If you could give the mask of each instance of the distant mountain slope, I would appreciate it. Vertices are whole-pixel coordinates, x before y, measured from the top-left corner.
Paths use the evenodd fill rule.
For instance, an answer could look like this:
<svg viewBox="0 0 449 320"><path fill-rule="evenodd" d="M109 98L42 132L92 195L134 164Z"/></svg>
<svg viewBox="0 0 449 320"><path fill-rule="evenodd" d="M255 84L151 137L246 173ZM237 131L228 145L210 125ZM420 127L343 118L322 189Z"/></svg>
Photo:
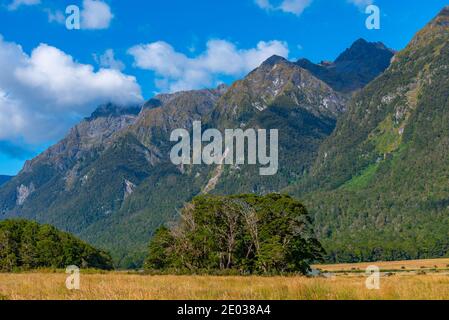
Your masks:
<svg viewBox="0 0 449 320"><path fill-rule="evenodd" d="M348 111L340 120L334 133L322 146L309 178L298 186L288 190L292 193L305 199L309 207L316 215L317 229L327 248L331 259L342 261L357 261L435 257L449 255L449 155L447 151L449 143L449 8L445 8L440 14L415 36L406 49L395 55L394 61L387 71L367 86L350 102Z"/></svg>
<svg viewBox="0 0 449 320"><path fill-rule="evenodd" d="M314 75L328 84L335 90L347 93L362 88L374 79L388 67L393 56L394 52L381 43L372 43L368 42L363 39L358 39L351 47L346 50L333 62L323 62L319 64L315 64L306 59L297 60L297 64L303 68L308 70Z"/></svg>
<svg viewBox="0 0 449 320"><path fill-rule="evenodd" d="M2 185L11 179L13 178L10 176L0 175L0 186Z"/></svg>
<svg viewBox="0 0 449 320"><path fill-rule="evenodd" d="M180 176L179 170L174 166L167 166L170 143L168 138L172 130L179 127L189 128L194 120L198 120L213 108L223 89L221 86L219 90L206 90L157 96L152 101L158 100L161 106L155 107L146 105L137 112L135 107L127 108L112 105L102 106L89 117L73 128L67 137L25 165L13 184L9 184L0 190L0 208L5 218L18 216L48 223L108 247L114 242L118 243L119 250L122 242L127 244L127 250L134 246L134 233L143 240L139 249L147 242L152 231L158 226L168 220L167 213L172 217L178 205L182 205L182 201L191 196L191 192L186 195L181 185L171 184L171 171ZM135 214L148 204L150 209L160 208L162 212L151 212L152 217L146 217L147 223L143 224L139 222L117 235L113 232L115 213L128 212L127 205L132 195L145 180L151 191L159 196L155 197L145 192L136 207L131 212ZM180 199L178 203L169 197L166 208L162 208L163 204L163 187L155 191L154 186L160 178L164 178L172 188L180 188L173 196L179 195ZM100 230L92 234L88 231L98 223ZM132 220L132 215L128 215L125 222L120 221L120 226L126 226L126 221ZM98 240L104 236L113 238L112 242ZM190 183L184 187L187 191L191 187Z"/></svg>

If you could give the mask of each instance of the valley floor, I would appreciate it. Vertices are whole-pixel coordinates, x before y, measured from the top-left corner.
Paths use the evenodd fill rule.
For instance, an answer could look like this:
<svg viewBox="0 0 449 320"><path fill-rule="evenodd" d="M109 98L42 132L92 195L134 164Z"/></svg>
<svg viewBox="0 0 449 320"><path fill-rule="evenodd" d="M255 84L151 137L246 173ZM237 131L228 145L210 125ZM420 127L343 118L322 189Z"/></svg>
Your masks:
<svg viewBox="0 0 449 320"><path fill-rule="evenodd" d="M372 263L367 265L378 265L382 272L379 290L368 290L365 285L366 277L364 273L367 264L316 266L314 267L332 272L324 277L233 277L193 276L156 276L122 273L121 272L81 274L80 290L68 291L65 286L66 274L38 272L28 273L8 273L0 274L0 299L101 299L175 299L186 300L207 299L211 300L252 299L290 299L294 300L327 299L335 300L358 299L449 299L449 259L407 261L383 263Z"/></svg>

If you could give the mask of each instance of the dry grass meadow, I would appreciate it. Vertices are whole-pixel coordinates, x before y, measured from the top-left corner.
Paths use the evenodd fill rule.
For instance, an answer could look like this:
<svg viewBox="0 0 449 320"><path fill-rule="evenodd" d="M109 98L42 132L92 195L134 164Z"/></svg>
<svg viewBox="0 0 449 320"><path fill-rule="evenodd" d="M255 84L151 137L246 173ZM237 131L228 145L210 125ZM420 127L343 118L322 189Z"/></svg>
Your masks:
<svg viewBox="0 0 449 320"><path fill-rule="evenodd" d="M245 300L249 299L286 300L316 300L325 299L329 300L376 299L410 299L414 300L437 299L449 299L449 259L440 259L436 260L427 260L400 262L342 265L314 266L317 268L336 273L327 277L256 277L172 276L155 276L114 272L81 274L81 285L80 290L68 291L65 286L66 273L41 272L0 274L0 299L42 299L61 300L65 299L84 300L148 299L153 300L165 299L172 300L195 300L199 299L214 300ZM380 290L368 290L365 286L365 277L361 270L372 264L381 267L382 273Z"/></svg>

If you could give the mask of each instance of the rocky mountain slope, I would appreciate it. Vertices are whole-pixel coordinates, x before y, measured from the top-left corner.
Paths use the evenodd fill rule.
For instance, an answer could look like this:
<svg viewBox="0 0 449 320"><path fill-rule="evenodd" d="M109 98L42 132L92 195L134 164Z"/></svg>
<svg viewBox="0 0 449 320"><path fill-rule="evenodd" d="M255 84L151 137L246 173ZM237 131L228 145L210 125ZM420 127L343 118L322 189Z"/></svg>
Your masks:
<svg viewBox="0 0 449 320"><path fill-rule="evenodd" d="M299 66L309 71L315 76L328 84L337 91L348 93L362 88L373 80L389 66L395 51L388 48L382 43L370 43L363 39L360 39L353 43L351 47L346 50L333 62L326 62L324 61L319 64L315 64L306 59L301 59L296 62Z"/></svg>
<svg viewBox="0 0 449 320"><path fill-rule="evenodd" d="M210 118L208 125L217 128L240 128L244 130L250 128L279 129L279 172L273 176L262 176L258 174L258 166L252 166L244 165L236 167L225 167L218 183L213 192L221 194L252 192L261 194L277 191L286 186L291 182L301 178L316 156L319 144L334 130L337 117L344 112L346 100L344 96L336 92L326 84L312 75L307 71L280 57L273 56L242 80L235 83L219 101Z"/></svg>
<svg viewBox="0 0 449 320"><path fill-rule="evenodd" d="M445 8L440 14L418 33L404 50L396 54L390 67L380 76L363 89L348 105L348 111L340 120L334 133L322 146L308 178L302 181L299 186L289 188L290 192L307 200L308 207L315 213L319 236L324 240L331 259L342 261L362 261L384 259L400 259L442 256L449 254L449 196L448 179L449 155L447 151L449 139L449 8Z"/></svg>
<svg viewBox="0 0 449 320"><path fill-rule="evenodd" d="M298 65L279 57L273 56L243 79L234 83L231 87L222 86L213 90L202 90L159 95L148 101L141 107L128 107L109 105L102 106L88 118L73 128L63 140L26 164L18 176L0 188L0 210L2 218L22 217L48 223L78 235L91 243L111 251L116 264L125 267L132 267L141 264L148 241L157 227L176 218L180 207L195 196L205 192L224 194L244 192L264 193L280 190L304 177L317 156L320 144L332 133L338 117L345 111L346 96ZM173 165L169 158L171 148L170 133L179 127L190 130L194 120L201 120L205 128L231 129L246 128L280 129L279 171L277 175L264 177L258 174L259 166L247 165L237 166Z"/></svg>
<svg viewBox="0 0 449 320"><path fill-rule="evenodd" d="M0 176L0 186L7 182L8 181L12 178L11 176L1 175Z"/></svg>

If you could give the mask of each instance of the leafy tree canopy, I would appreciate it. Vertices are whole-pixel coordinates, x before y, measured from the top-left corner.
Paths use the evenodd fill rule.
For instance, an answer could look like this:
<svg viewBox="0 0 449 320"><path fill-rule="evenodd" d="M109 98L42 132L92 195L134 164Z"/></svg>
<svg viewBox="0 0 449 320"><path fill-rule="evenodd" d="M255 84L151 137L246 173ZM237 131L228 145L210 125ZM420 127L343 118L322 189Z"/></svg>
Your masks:
<svg viewBox="0 0 449 320"><path fill-rule="evenodd" d="M224 196L201 195L197 197L183 208L179 222L170 228L162 227L157 231L149 246L149 254L145 264L146 269L159 270L175 270L192 273L201 272L236 271L242 274L254 273L265 274L296 272L306 274L310 269L310 263L321 259L324 252L320 244L314 237L310 226L311 220L306 209L301 203L287 195L270 194L265 196L250 195Z"/></svg>

